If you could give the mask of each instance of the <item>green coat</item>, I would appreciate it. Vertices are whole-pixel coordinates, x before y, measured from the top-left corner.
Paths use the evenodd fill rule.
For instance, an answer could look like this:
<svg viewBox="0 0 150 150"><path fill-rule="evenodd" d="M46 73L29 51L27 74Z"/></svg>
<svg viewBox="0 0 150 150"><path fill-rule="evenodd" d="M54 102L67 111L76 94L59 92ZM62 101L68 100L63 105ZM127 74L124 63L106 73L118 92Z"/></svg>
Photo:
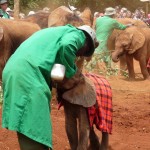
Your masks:
<svg viewBox="0 0 150 150"><path fill-rule="evenodd" d="M107 48L107 42L109 37L115 28L116 29L122 30L126 29L126 26L120 23L116 20L108 16L103 16L105 17L101 17L96 20L96 35L97 39L99 42L100 43L98 47L95 51L95 53L99 53L100 52L109 50Z"/></svg>
<svg viewBox="0 0 150 150"><path fill-rule="evenodd" d="M76 73L77 69L74 63L76 57L75 53L82 47L84 46L85 40L85 36L83 32L70 25L64 26L44 29L35 33L28 39L20 45L20 46L8 61L4 69L2 79L3 83L4 101L3 105L2 122L2 127L17 131L38 142L48 146L52 148L52 128L50 114L50 101L51 97L50 84L50 74L52 67L55 63L60 63L66 66L66 77L70 78Z"/></svg>
<svg viewBox="0 0 150 150"><path fill-rule="evenodd" d="M8 13L3 11L4 10L0 9L0 15L4 16L2 18L10 19L10 17Z"/></svg>

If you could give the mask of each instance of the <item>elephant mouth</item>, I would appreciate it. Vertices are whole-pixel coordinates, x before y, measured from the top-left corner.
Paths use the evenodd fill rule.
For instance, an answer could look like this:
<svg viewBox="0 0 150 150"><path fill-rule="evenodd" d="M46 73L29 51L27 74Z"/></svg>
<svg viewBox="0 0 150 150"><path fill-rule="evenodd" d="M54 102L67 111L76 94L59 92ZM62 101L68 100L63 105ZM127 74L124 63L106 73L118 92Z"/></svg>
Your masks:
<svg viewBox="0 0 150 150"><path fill-rule="evenodd" d="M118 57L118 59L126 53L124 52L120 53L117 57Z"/></svg>
<svg viewBox="0 0 150 150"><path fill-rule="evenodd" d="M119 61L119 57L114 58L116 59L111 59L115 62L118 62Z"/></svg>
<svg viewBox="0 0 150 150"><path fill-rule="evenodd" d="M121 53L117 54L119 55L113 54L112 55L112 59L114 62L118 62L120 57L124 55L126 53L123 52Z"/></svg>

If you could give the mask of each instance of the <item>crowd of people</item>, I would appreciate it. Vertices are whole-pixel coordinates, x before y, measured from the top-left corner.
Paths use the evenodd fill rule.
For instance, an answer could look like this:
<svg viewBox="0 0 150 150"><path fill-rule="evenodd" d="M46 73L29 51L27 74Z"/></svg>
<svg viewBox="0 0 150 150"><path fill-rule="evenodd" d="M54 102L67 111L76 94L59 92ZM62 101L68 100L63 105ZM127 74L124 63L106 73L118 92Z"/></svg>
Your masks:
<svg viewBox="0 0 150 150"><path fill-rule="evenodd" d="M134 11L133 12L131 11L127 8L119 6L117 6L114 8L116 12L115 17L116 18L131 18L137 20L141 20L148 24L149 26L150 24L150 14L146 15L145 11L140 7L138 8ZM94 17L100 17L104 16L104 13L102 12L95 12L94 15Z"/></svg>
<svg viewBox="0 0 150 150"><path fill-rule="evenodd" d="M115 18L131 18L137 20L141 20L145 22L149 25L150 25L150 14L148 14L147 17L145 11L140 7L138 8L133 12L124 7L118 6L115 7L116 15L115 13ZM8 0L1 0L0 3L0 17L3 18L14 19L14 10L13 10L9 7L8 7L9 5ZM19 18L22 19L26 17L27 16L32 15L36 13L34 10L30 10L26 16L25 13L21 13L19 14ZM104 16L104 12L95 12L94 15L95 19L96 18ZM78 11L78 9L73 6L70 6L69 4L69 8L73 11L75 11L77 15L80 15L80 11ZM46 12L50 12L50 8L46 7L45 6L42 10Z"/></svg>
<svg viewBox="0 0 150 150"><path fill-rule="evenodd" d="M9 3L8 0L1 0L0 3L0 18L10 19L14 19L14 10L9 7ZM23 19L27 16L28 16L32 15L36 13L35 11L31 10L31 12L30 10L26 16L25 13L19 13L19 18L22 19ZM51 11L50 10L50 8L46 7L45 6L42 10L42 11L47 12Z"/></svg>

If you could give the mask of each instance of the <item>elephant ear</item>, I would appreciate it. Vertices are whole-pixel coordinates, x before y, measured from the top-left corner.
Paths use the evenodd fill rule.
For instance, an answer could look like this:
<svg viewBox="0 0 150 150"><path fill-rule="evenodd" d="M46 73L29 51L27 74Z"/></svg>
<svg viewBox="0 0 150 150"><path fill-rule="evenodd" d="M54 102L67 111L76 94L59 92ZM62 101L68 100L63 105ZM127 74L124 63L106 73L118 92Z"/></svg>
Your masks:
<svg viewBox="0 0 150 150"><path fill-rule="evenodd" d="M3 29L4 28L0 27L0 42L2 39L4 34Z"/></svg>
<svg viewBox="0 0 150 150"><path fill-rule="evenodd" d="M129 29L128 31L130 35L131 40L132 38L131 47L130 46L131 50L127 53L131 54L135 52L135 51L139 49L144 45L145 41L145 37L139 30L141 29L135 28L135 29L131 31Z"/></svg>
<svg viewBox="0 0 150 150"><path fill-rule="evenodd" d="M64 99L69 102L73 104L81 105L81 106L85 107L89 107L93 106L96 102L96 93L94 84L91 80L86 77L84 77L79 84L78 84L73 88L70 90L69 90L62 95L63 99Z"/></svg>

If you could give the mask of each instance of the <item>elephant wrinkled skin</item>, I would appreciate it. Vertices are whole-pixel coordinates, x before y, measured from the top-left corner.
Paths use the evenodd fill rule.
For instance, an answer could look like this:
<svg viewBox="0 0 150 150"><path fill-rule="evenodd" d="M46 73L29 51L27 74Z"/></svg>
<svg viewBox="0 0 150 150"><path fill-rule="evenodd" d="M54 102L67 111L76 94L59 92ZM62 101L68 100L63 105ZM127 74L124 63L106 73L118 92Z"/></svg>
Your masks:
<svg viewBox="0 0 150 150"><path fill-rule="evenodd" d="M49 27L48 26L48 18L50 14L50 13L42 11L38 11L40 12L36 12L35 14L28 16L21 20L25 21L35 23L39 25L41 29Z"/></svg>
<svg viewBox="0 0 150 150"><path fill-rule="evenodd" d="M136 20L129 18L120 18L115 20L117 20L117 21L125 25L128 24L133 24L133 25L138 27L141 28L148 28L147 24L140 20ZM119 34L123 32L123 30L114 30L112 34L110 36L107 43L108 49L111 51L115 50L115 41ZM126 70L126 59L124 55L123 54L120 58L120 69L122 70ZM121 72L122 74L122 71Z"/></svg>
<svg viewBox="0 0 150 150"><path fill-rule="evenodd" d="M127 66L129 74L129 78L130 80L134 80L135 79L135 75L133 63L133 58L135 58L139 62L141 70L141 72L143 75L144 79L149 79L150 81L150 74L149 74L146 66L149 58L150 56L150 28L145 28L131 27L129 28L128 28L117 37L115 43L115 50L112 54L112 60L115 62L119 61L119 57L123 54L125 54L127 63Z"/></svg>
<svg viewBox="0 0 150 150"><path fill-rule="evenodd" d="M128 24L132 24L137 27L144 28L148 28L147 24L140 20L136 20L129 18L120 18L115 20L117 20L117 21L125 25ZM110 36L108 40L107 45L109 50L114 50L115 48L115 41L119 34L123 32L123 30L114 30L112 34Z"/></svg>
<svg viewBox="0 0 150 150"><path fill-rule="evenodd" d="M101 95L102 94L98 94L101 90L96 88L95 85L91 79L92 78L89 78L90 74L87 74L87 78L85 75L84 77L80 75L81 74L77 72L77 73L74 77L70 79L65 79L64 83L59 83L57 86L57 93L58 97L57 98L59 103L60 101L63 106L64 106L65 118L65 126L71 149L72 150L107 150L108 148L108 143L109 133L106 131L102 131L102 139L100 144L99 139L96 134L93 127L90 127L89 119L88 117L87 108L88 108L95 105L98 107L96 100L96 97ZM103 86L107 89L105 89L105 93L107 93L105 96L108 97L113 98L108 93L109 89L111 91L110 85L105 83L106 79L102 78L100 80L105 84L99 83L97 83L101 86ZM88 145L88 140L90 140L90 145ZM108 103L107 99L104 103ZM108 113L104 112L102 113L106 114ZM100 102L101 104L102 106L102 102ZM108 106L106 106L107 108L108 110ZM110 111L112 108L111 106ZM96 80L97 81L98 77ZM97 91L98 93L95 92ZM99 123L100 124L101 120Z"/></svg>
<svg viewBox="0 0 150 150"><path fill-rule="evenodd" d="M53 11L51 13L48 18L48 27L58 26L67 25L65 24L70 24L77 27L78 26L80 26L84 24L81 18L75 14L75 13L65 6L61 6L57 8Z"/></svg>
<svg viewBox="0 0 150 150"><path fill-rule="evenodd" d="M84 24L88 25L92 27L93 21L93 16L91 11L90 8L86 7L82 13L80 14L80 18L83 20Z"/></svg>
<svg viewBox="0 0 150 150"><path fill-rule="evenodd" d="M1 17L0 22L0 56L0 81L2 78L2 71L5 65L5 64L9 58L15 51L20 45L20 44L35 32L41 29L40 28L37 24L36 24L28 22L16 20L2 19Z"/></svg>

